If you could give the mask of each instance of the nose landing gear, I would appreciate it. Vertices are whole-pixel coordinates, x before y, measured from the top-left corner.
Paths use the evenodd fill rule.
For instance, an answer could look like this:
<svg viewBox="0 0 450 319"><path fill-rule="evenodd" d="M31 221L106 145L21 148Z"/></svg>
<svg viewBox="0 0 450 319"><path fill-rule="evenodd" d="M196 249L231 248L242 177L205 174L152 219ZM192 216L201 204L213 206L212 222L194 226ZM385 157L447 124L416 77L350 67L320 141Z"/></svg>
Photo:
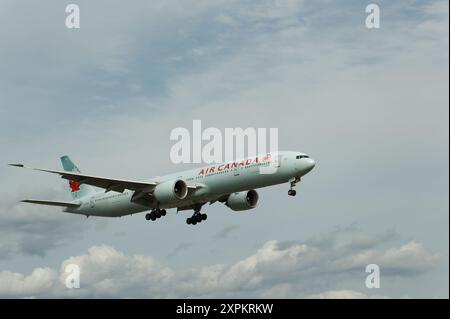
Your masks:
<svg viewBox="0 0 450 319"><path fill-rule="evenodd" d="M290 189L288 191L288 195L290 196L294 196L296 195L296 191L292 188L295 187L298 182L300 182L300 178L296 177L290 180Z"/></svg>
<svg viewBox="0 0 450 319"><path fill-rule="evenodd" d="M146 214L145 217L146 220L150 220L154 221L159 218L166 215L166 210L162 209L156 209L152 211L151 212Z"/></svg>

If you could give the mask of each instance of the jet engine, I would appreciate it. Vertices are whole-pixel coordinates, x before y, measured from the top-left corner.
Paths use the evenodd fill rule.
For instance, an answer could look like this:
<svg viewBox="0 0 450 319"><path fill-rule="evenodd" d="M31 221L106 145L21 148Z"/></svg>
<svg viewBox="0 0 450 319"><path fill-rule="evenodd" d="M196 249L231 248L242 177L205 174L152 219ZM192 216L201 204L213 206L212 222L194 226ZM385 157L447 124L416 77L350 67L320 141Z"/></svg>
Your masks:
<svg viewBox="0 0 450 319"><path fill-rule="evenodd" d="M227 199L226 204L229 208L235 211L239 211L251 209L256 207L259 198L258 193L254 190L247 190L249 191L244 191L230 194Z"/></svg>
<svg viewBox="0 0 450 319"><path fill-rule="evenodd" d="M156 186L153 192L153 194L157 200L157 201L161 203L165 203L183 199L187 196L188 190L186 183L182 180L170 180L161 183Z"/></svg>

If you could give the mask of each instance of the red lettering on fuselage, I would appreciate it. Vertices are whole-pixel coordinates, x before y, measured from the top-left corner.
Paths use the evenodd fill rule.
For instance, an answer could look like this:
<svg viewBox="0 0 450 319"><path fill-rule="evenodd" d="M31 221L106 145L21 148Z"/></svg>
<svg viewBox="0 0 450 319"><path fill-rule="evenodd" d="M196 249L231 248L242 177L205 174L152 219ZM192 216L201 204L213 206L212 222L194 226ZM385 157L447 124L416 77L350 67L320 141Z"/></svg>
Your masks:
<svg viewBox="0 0 450 319"><path fill-rule="evenodd" d="M251 158L237 162L222 164L218 166L213 166L201 169L198 174L199 175L211 174L217 172L215 171L220 172L228 170L242 166L248 166L252 164L256 164L259 163L259 159L260 158L256 157L253 159ZM267 156L263 159L266 160Z"/></svg>

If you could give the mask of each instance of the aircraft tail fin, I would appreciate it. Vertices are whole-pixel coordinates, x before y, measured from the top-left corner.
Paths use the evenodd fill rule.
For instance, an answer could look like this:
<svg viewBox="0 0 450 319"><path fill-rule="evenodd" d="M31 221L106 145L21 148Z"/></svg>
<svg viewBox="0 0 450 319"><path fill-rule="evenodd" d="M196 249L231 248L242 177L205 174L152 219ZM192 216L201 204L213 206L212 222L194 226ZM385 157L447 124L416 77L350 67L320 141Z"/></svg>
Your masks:
<svg viewBox="0 0 450 319"><path fill-rule="evenodd" d="M86 196L90 194L95 193L95 189L92 186L80 183L80 182L70 180L69 183L70 191L73 199L78 199ZM77 166L73 163L69 156L65 155L60 158L64 171L67 171L81 173Z"/></svg>

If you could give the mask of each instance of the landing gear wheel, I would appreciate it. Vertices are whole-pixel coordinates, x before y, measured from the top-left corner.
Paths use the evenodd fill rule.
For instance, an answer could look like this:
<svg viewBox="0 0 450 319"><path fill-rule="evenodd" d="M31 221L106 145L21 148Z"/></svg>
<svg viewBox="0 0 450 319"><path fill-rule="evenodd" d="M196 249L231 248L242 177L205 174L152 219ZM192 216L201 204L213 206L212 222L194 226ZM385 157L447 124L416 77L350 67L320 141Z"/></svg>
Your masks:
<svg viewBox="0 0 450 319"><path fill-rule="evenodd" d="M189 218L185 219L187 224L196 225L197 223L201 223L203 221L207 219L207 215L200 212L201 206L200 204L198 207L194 207L194 211L193 215Z"/></svg>
<svg viewBox="0 0 450 319"><path fill-rule="evenodd" d="M158 218L157 217L155 212L151 212L153 213L150 213L150 218L153 222L154 221Z"/></svg>
<svg viewBox="0 0 450 319"><path fill-rule="evenodd" d="M165 216L166 214L166 210L164 209L163 208L160 212L161 216Z"/></svg>
<svg viewBox="0 0 450 319"><path fill-rule="evenodd" d="M289 196L295 196L296 195L296 191L294 190L289 190L288 193Z"/></svg>
<svg viewBox="0 0 450 319"><path fill-rule="evenodd" d="M148 212L145 216L146 221L147 220L150 220L151 218L151 214L149 213Z"/></svg>
<svg viewBox="0 0 450 319"><path fill-rule="evenodd" d="M160 210L156 210L154 213L156 218L160 218L162 216Z"/></svg>

